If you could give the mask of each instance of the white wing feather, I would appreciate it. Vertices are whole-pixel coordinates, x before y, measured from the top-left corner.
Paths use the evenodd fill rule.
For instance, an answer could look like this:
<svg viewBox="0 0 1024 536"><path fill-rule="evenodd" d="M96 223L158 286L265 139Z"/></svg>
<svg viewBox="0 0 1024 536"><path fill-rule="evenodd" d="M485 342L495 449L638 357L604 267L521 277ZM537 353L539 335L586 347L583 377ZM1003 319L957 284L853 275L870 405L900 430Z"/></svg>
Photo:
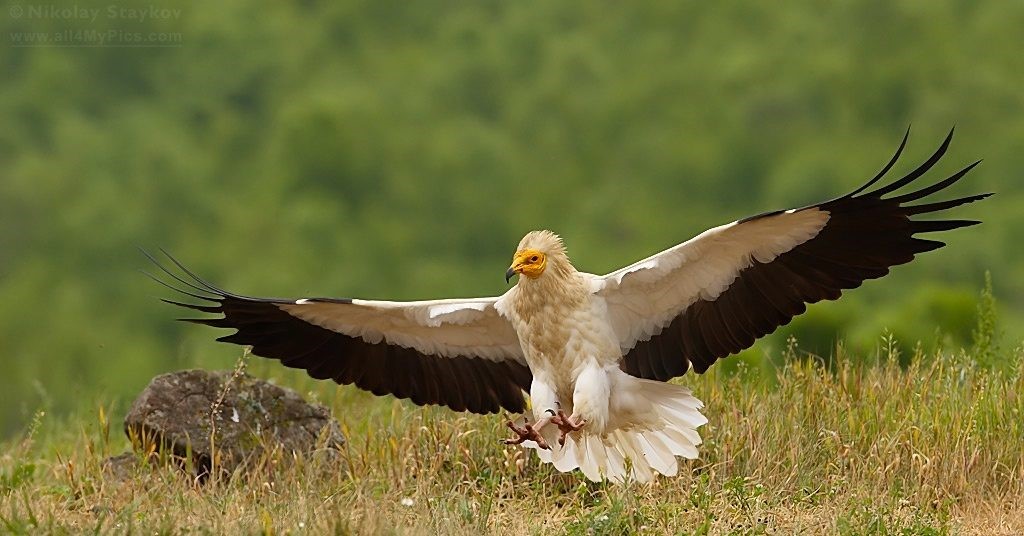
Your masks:
<svg viewBox="0 0 1024 536"><path fill-rule="evenodd" d="M742 222L735 222L708 230L690 240L604 276L594 278L595 293L605 298L613 328L624 354L639 342L657 334L679 314L699 299L713 301L733 282L741 271L755 262L765 263L815 237L829 220L829 213L816 208L787 211Z"/></svg>
<svg viewBox="0 0 1024 536"><path fill-rule="evenodd" d="M457 299L405 302L364 300L355 299L349 302L302 299L290 304L282 304L278 307L292 316L321 327L371 343L384 342L414 349L422 353L447 357L478 357L496 361L511 360L525 364L525 359L517 336L511 324L496 311L494 304L498 298Z"/></svg>

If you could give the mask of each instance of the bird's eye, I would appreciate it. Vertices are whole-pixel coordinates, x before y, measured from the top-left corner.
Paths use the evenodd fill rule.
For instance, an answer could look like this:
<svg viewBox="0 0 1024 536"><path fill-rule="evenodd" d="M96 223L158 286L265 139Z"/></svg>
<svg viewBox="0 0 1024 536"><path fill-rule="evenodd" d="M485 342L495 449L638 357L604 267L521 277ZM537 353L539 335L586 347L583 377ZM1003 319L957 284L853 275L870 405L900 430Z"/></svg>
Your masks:
<svg viewBox="0 0 1024 536"><path fill-rule="evenodd" d="M535 255L536 256L532 256L530 260L532 262L537 262L539 259L539 257Z"/></svg>

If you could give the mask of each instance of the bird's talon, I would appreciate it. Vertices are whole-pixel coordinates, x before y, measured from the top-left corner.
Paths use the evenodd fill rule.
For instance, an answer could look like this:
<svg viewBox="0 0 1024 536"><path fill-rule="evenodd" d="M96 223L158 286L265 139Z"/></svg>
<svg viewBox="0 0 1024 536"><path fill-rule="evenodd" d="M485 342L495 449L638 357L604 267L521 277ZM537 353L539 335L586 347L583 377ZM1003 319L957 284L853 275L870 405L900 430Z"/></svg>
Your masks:
<svg viewBox="0 0 1024 536"><path fill-rule="evenodd" d="M570 433L575 432L583 428L587 421L581 418L578 422L574 422L571 416L567 416L561 409L551 418L551 422L557 426L561 433L558 441L560 446L564 446L566 439Z"/></svg>
<svg viewBox="0 0 1024 536"><path fill-rule="evenodd" d="M505 445L517 445L529 440L536 442L539 448L546 450L551 449L544 439L531 425L527 423L521 428L515 425L513 421L510 420L506 422L506 426L512 430L519 437L506 439L502 440Z"/></svg>

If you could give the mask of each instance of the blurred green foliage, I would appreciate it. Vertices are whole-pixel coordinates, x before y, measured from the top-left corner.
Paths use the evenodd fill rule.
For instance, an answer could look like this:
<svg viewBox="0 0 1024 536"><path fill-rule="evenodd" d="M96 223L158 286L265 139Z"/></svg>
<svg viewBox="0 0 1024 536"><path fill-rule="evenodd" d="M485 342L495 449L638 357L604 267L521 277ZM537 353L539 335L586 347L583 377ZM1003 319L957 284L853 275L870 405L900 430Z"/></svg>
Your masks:
<svg viewBox="0 0 1024 536"><path fill-rule="evenodd" d="M170 322L179 313L153 299L168 293L136 271L149 266L134 247L165 247L201 274L230 289L254 295L330 295L401 299L503 293L502 275L519 236L530 229L549 228L563 235L579 268L601 274L722 223L763 210L801 205L844 193L870 177L888 159L908 124L915 126L900 172L924 160L954 123L959 133L934 179L982 156L987 161L947 195L994 191L1000 195L957 211L958 217L985 219L983 226L944 235L950 245L834 303L820 305L748 353L761 357L796 333L802 348L827 354L838 336L870 348L887 329L905 343L970 345L984 270L991 268L1006 327L1012 335L1024 312L1024 253L1015 236L1024 230L1020 171L1024 166L1024 4L998 1L731 2L407 2L370 0L279 2L154 2L176 13L139 20L109 13L110 2L75 0L77 8L103 10L93 19L30 12L34 0L10 0L0 19L0 309L0 436L25 422L39 408L58 411L104 396L121 400L140 389L154 373L191 366L226 367L239 349L213 343L214 331ZM169 34L175 46L24 46L22 34L83 31Z"/></svg>

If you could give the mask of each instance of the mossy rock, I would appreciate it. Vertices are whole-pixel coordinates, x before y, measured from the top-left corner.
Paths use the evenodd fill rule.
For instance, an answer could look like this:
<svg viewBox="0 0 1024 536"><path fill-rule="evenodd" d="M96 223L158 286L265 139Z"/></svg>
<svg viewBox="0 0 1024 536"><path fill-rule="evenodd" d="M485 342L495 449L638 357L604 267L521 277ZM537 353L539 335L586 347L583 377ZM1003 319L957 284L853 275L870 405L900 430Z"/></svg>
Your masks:
<svg viewBox="0 0 1024 536"><path fill-rule="evenodd" d="M190 462L198 475L209 475L213 468L230 474L240 467L252 466L269 456L291 459L293 454L325 453L334 460L345 441L337 422L325 407L307 402L295 392L245 374L235 376L232 371L185 370L156 376L133 403L125 418L125 430L136 449L144 453L161 452Z"/></svg>

